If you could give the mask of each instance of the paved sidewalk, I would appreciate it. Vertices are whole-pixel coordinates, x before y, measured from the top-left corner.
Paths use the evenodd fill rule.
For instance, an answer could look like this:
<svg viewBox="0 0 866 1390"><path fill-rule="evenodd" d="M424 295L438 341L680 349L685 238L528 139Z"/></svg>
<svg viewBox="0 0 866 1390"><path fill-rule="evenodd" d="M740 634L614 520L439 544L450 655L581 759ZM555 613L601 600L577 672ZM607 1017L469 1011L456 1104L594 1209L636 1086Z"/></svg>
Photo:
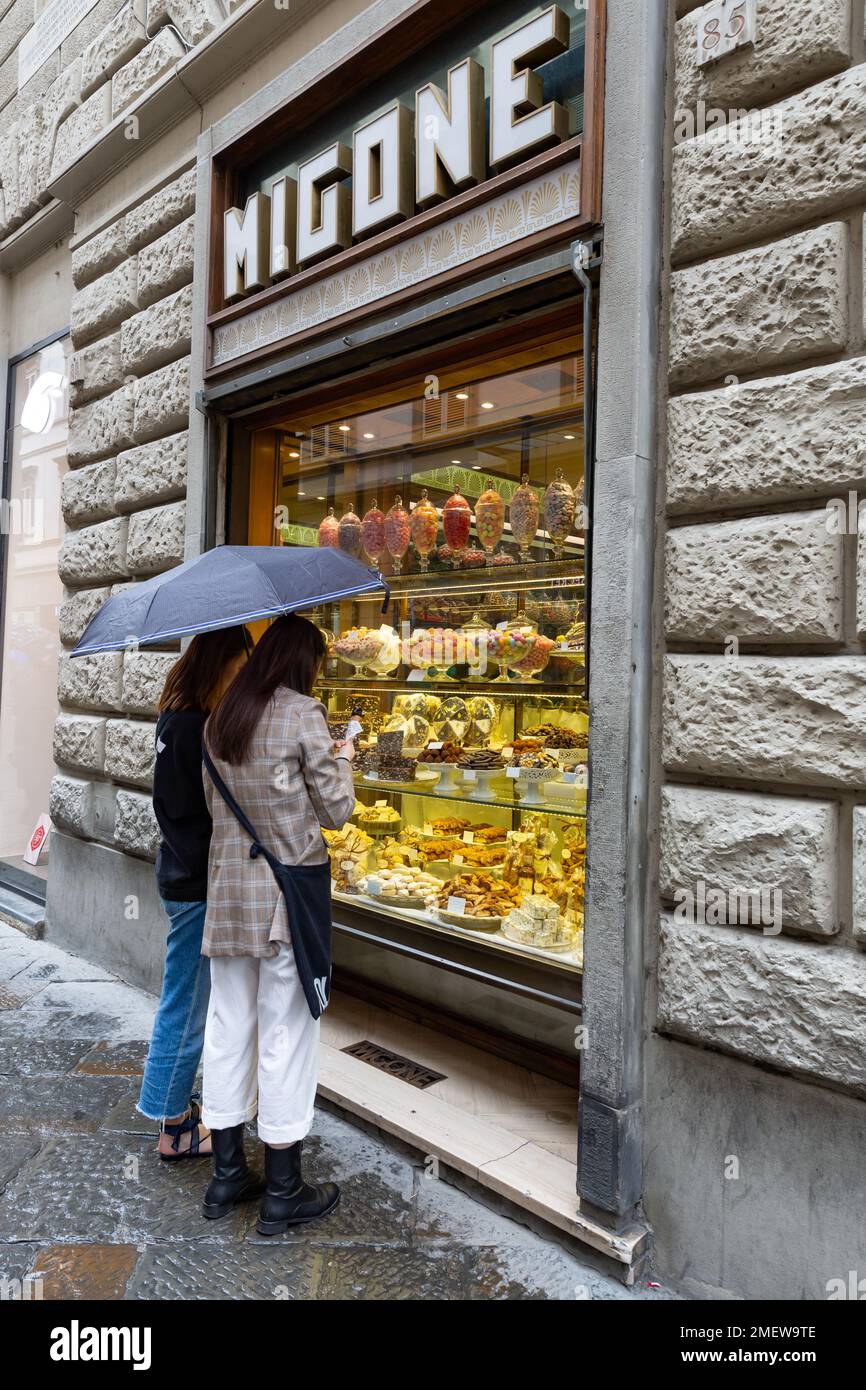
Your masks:
<svg viewBox="0 0 866 1390"><path fill-rule="evenodd" d="M0 1118L4 1139L0 1153L0 1298L41 1296L45 1299L555 1299L671 1298L669 1292L642 1287L630 1292L612 1278L444 1181L427 1178L422 1160L320 1108L306 1148L308 1170L318 1180L338 1179L344 1189L341 1204L331 1218L272 1240L255 1234L255 1203L216 1224L204 1221L198 1207L210 1171L207 1159L167 1167L156 1158L153 1125L136 1113L135 1102L155 1001L96 967L0 923ZM261 1146L252 1138L247 1146L254 1163L261 1165Z"/></svg>

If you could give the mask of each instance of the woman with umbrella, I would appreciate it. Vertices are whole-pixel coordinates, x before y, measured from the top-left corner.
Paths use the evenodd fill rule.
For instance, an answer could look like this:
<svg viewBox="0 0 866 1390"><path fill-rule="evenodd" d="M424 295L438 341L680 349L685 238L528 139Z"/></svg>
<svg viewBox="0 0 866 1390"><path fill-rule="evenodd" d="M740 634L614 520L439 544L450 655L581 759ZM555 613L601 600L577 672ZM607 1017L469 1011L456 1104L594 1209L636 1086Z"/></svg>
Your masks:
<svg viewBox="0 0 866 1390"><path fill-rule="evenodd" d="M321 827L341 828L352 814L355 798L351 765L355 747L349 739L334 747L323 706L311 695L327 651L322 632L308 620L294 614L275 620L205 727L206 794L214 823L203 953L211 958L211 995L204 1046L204 1120L211 1130L215 1172L204 1199L203 1214L211 1219L227 1215L235 1203L246 1199L250 1177L243 1150L244 1124L257 1115L259 1136L265 1143L266 1192L256 1229L268 1236L328 1213L340 1198L336 1184L307 1185L301 1173L301 1144L312 1124L318 1073L319 1015L327 1003L330 981L330 868ZM308 969L319 947L318 966Z"/></svg>
<svg viewBox="0 0 866 1390"><path fill-rule="evenodd" d="M159 1155L166 1162L211 1154L210 1142L192 1091L202 1049L210 980L208 964L201 954L207 891L207 873L211 826L202 780L201 741L204 723L251 652L252 641L246 628L235 627L196 636L169 673L160 701L156 737L153 804L162 839L156 861L157 884L169 925L161 996L144 1072L137 1110L147 1117L160 1121Z"/></svg>
<svg viewBox="0 0 866 1390"><path fill-rule="evenodd" d="M300 1176L300 1142L309 1129L316 1088L318 1021L330 992L330 872L320 826L341 827L354 810L351 741L333 750L323 706L310 696L327 650L322 633L296 611L379 590L390 591L378 571L331 547L253 547L222 545L109 598L91 621L72 655L78 656L198 635L178 667L185 673L224 631L260 619L277 618L221 699L225 679L203 687L196 679L174 712L198 710L198 727L190 732L186 773L194 784L199 767L194 746L206 709L214 709L201 750L208 772L207 807L214 819L207 884L207 905L195 898L197 932L205 912L203 955L211 957L211 994L205 1038L205 1097L201 1119L209 1127L215 1174L205 1197L204 1215L218 1218L261 1190L243 1155L243 1124L259 1110L259 1132L266 1145L267 1190L258 1229L268 1235L328 1212L340 1196L333 1183L311 1188ZM200 1025L204 994L197 966L187 985L195 1000L174 1064L167 1066L172 1097L186 1086ZM169 1159L207 1151L196 1106L165 1127ZM165 1076L156 1074L156 1037L140 1108L163 1119L169 1103L149 1090L164 1087ZM168 845L167 800L157 762L155 809ZM191 972L195 931L187 920L183 968ZM169 992L177 978L167 966ZM182 990L175 1002L181 1018Z"/></svg>

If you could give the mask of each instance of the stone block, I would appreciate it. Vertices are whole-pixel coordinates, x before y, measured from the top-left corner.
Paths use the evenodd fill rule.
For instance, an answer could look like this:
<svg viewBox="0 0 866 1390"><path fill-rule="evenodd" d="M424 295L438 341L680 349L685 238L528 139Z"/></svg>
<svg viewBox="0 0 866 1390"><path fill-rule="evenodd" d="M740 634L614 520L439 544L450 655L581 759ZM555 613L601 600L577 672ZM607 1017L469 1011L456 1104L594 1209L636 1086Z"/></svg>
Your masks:
<svg viewBox="0 0 866 1390"><path fill-rule="evenodd" d="M53 741L53 758L58 765L101 774L104 764L106 732L106 721L104 717L93 715L71 714L61 712L55 721Z"/></svg>
<svg viewBox="0 0 866 1390"><path fill-rule="evenodd" d="M73 283L76 289L82 289L94 280L112 270L127 258L124 218L120 218L73 250L72 255L72 273Z"/></svg>
<svg viewBox="0 0 866 1390"><path fill-rule="evenodd" d="M853 812L853 926L855 938L862 943L866 943L866 807L856 806Z"/></svg>
<svg viewBox="0 0 866 1390"><path fill-rule="evenodd" d="M135 382L129 382L109 395L72 410L70 417L67 456L69 466L74 467L111 456L128 447L134 442Z"/></svg>
<svg viewBox="0 0 866 1390"><path fill-rule="evenodd" d="M150 796L140 792L118 789L116 801L115 845L127 853L155 861L161 838Z"/></svg>
<svg viewBox="0 0 866 1390"><path fill-rule="evenodd" d="M783 234L794 218L801 223L824 218L866 201L866 65L861 64L762 111L736 139L725 127L675 145L672 175L672 254L674 261L718 252L746 241Z"/></svg>
<svg viewBox="0 0 866 1390"><path fill-rule="evenodd" d="M121 354L123 370L128 373L145 373L183 356L188 356L191 345L192 317L192 286L188 285L136 314L124 323L121 330Z"/></svg>
<svg viewBox="0 0 866 1390"><path fill-rule="evenodd" d="M194 263L194 217L189 217L140 251L138 258L138 301L143 308L192 283Z"/></svg>
<svg viewBox="0 0 866 1390"><path fill-rule="evenodd" d="M866 641L866 503L860 503L858 510L857 567L857 627L858 635L861 641Z"/></svg>
<svg viewBox="0 0 866 1390"><path fill-rule="evenodd" d="M848 342L848 226L841 221L796 234L784 240L674 272L672 278L670 376L674 385L723 378L726 374L782 366L813 356L841 351Z"/></svg>
<svg viewBox="0 0 866 1390"><path fill-rule="evenodd" d="M84 150L98 137L111 121L111 92L107 84L95 92L59 124L54 140L51 167L51 178L55 179L79 159Z"/></svg>
<svg viewBox="0 0 866 1390"><path fill-rule="evenodd" d="M104 335L109 330L120 324L138 310L137 285L137 261L133 256L74 294L71 307L71 330L73 342L76 348Z"/></svg>
<svg viewBox="0 0 866 1390"><path fill-rule="evenodd" d="M186 430L177 434L125 451L118 456L114 503L117 511L123 513L177 499L185 494L186 484L188 435Z"/></svg>
<svg viewBox="0 0 866 1390"><path fill-rule="evenodd" d="M106 721L105 744L105 772L113 780L147 788L152 786L155 751L155 724L136 720L116 720L110 719Z"/></svg>
<svg viewBox="0 0 866 1390"><path fill-rule="evenodd" d="M103 520L114 515L115 460L109 459L69 471L62 478L61 499L63 516L68 526L78 526Z"/></svg>
<svg viewBox="0 0 866 1390"><path fill-rule="evenodd" d="M49 795L49 813L53 822L56 827L81 837L89 837L92 833L94 784L88 780L57 773L51 780Z"/></svg>
<svg viewBox="0 0 866 1390"><path fill-rule="evenodd" d="M838 656L814 658L668 656L665 666L663 761L671 771L745 779L770 779L819 787L866 788L866 656Z"/></svg>
<svg viewBox="0 0 866 1390"><path fill-rule="evenodd" d="M115 117L129 108L177 64L186 52L178 36L169 29L162 29L141 51L114 74L111 81L111 111Z"/></svg>
<svg viewBox="0 0 866 1390"><path fill-rule="evenodd" d="M138 576L160 572L182 563L184 556L186 502L180 501L134 513L129 518L129 536L127 550L127 562L131 573Z"/></svg>
<svg viewBox="0 0 866 1390"><path fill-rule="evenodd" d="M838 806L833 802L695 787L668 785L662 792L660 839L660 896L671 903L682 889L697 897L697 885L702 882L706 891L766 893L768 905L779 903L783 929L821 935L835 934L840 926L837 898L837 872Z"/></svg>
<svg viewBox="0 0 866 1390"><path fill-rule="evenodd" d="M168 673L178 659L178 654L139 650L127 652L124 656L121 698L121 707L126 713L157 717L158 705Z"/></svg>
<svg viewBox="0 0 866 1390"><path fill-rule="evenodd" d="M195 208L195 169L189 169L126 214L125 231L128 252L133 253L156 239L191 215Z"/></svg>
<svg viewBox="0 0 866 1390"><path fill-rule="evenodd" d="M86 627L109 596L110 590L108 586L89 589L73 590L65 590L59 608L59 632L61 643L65 646L74 646L80 639Z"/></svg>
<svg viewBox="0 0 866 1390"><path fill-rule="evenodd" d="M676 123L694 134L694 128L684 120L687 113L697 114L699 100L708 108L723 109L730 121L746 103L761 108L793 91L808 86L844 69L852 58L850 30L851 12L850 0L802 0L793 24L789 0L762 0L758 7L756 43L733 51L722 60L698 67L696 12L681 20L676 27Z"/></svg>
<svg viewBox="0 0 866 1390"><path fill-rule="evenodd" d="M69 378L71 390L71 404L76 408L120 387L124 381L121 367L120 330L81 348L72 355L69 368Z"/></svg>
<svg viewBox="0 0 866 1390"><path fill-rule="evenodd" d="M126 557L129 517L116 517L66 534L61 545L58 566L61 579L68 585L91 585L124 577L129 574Z"/></svg>
<svg viewBox="0 0 866 1390"><path fill-rule="evenodd" d="M105 82L122 66L144 47L147 41L144 22L146 11L145 0L129 0L91 42L82 54L82 96L86 97Z"/></svg>
<svg viewBox="0 0 866 1390"><path fill-rule="evenodd" d="M866 986L866 955L818 943L766 937L744 930L689 926L662 918L660 935L658 1029L792 1074L866 1095L866 1012L862 1003Z"/></svg>
<svg viewBox="0 0 866 1390"><path fill-rule="evenodd" d="M58 665L58 703L79 708L110 711L120 709L123 653L107 652L78 657L73 657L66 653L61 654Z"/></svg>
<svg viewBox="0 0 866 1390"><path fill-rule="evenodd" d="M197 45L206 35L223 22L226 12L219 0L147 0L148 31L152 34L161 26L173 22L191 46Z"/></svg>
<svg viewBox="0 0 866 1390"><path fill-rule="evenodd" d="M830 493L845 497L849 488L866 488L866 443L862 427L863 400L866 395L866 357L742 384L729 388L671 398L668 409L667 501L670 512L735 507Z"/></svg>
<svg viewBox="0 0 866 1390"><path fill-rule="evenodd" d="M839 642L842 636L842 537L829 530L832 518L823 510L679 527L669 531L666 538L665 625L668 640L725 643L733 636L740 641L787 642Z"/></svg>
<svg viewBox="0 0 866 1390"><path fill-rule="evenodd" d="M188 427L190 402L189 359L185 358L169 364L140 379L135 386L133 431L135 444L145 443L164 435L173 434Z"/></svg>
<svg viewBox="0 0 866 1390"><path fill-rule="evenodd" d="M42 134L40 156L40 181L43 188L47 188L51 173L57 132L61 124L80 104L81 63L80 57L61 64L57 53L57 72L48 86L40 103L42 114ZM30 81L35 84L37 75Z"/></svg>

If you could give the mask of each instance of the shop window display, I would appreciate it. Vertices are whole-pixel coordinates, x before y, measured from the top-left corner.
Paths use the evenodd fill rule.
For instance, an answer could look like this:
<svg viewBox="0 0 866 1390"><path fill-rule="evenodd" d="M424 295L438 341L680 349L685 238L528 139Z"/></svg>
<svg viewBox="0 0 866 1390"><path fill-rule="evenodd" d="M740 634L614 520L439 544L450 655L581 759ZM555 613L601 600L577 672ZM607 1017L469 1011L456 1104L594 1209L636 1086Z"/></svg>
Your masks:
<svg viewBox="0 0 866 1390"><path fill-rule="evenodd" d="M275 542L336 546L381 570L392 590L384 613L380 596L329 604L311 615L326 635L329 651L319 691L337 737L353 717L359 724L355 811L348 825L327 835L335 897L376 913L406 917L436 932L468 934L497 951L542 956L564 969L579 970L582 963L588 720L585 689L584 489L582 419L582 349L579 340L564 338L487 367L443 374L346 408L288 417L259 437L256 448L273 450Z"/></svg>

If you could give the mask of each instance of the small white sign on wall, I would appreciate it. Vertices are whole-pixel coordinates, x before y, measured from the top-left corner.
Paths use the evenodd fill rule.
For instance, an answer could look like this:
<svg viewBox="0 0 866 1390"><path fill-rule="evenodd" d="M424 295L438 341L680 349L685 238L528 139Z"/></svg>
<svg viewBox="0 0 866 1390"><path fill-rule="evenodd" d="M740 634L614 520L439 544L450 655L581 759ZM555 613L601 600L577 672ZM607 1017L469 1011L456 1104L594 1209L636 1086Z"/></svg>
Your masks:
<svg viewBox="0 0 866 1390"><path fill-rule="evenodd" d="M50 0L43 7L36 6L36 17L33 25L23 37L18 47L18 86L19 90L47 60L95 5L98 0Z"/></svg>
<svg viewBox="0 0 866 1390"><path fill-rule="evenodd" d="M698 66L706 65L728 55L743 46L756 43L757 0L716 0L699 11L697 27L697 42Z"/></svg>

